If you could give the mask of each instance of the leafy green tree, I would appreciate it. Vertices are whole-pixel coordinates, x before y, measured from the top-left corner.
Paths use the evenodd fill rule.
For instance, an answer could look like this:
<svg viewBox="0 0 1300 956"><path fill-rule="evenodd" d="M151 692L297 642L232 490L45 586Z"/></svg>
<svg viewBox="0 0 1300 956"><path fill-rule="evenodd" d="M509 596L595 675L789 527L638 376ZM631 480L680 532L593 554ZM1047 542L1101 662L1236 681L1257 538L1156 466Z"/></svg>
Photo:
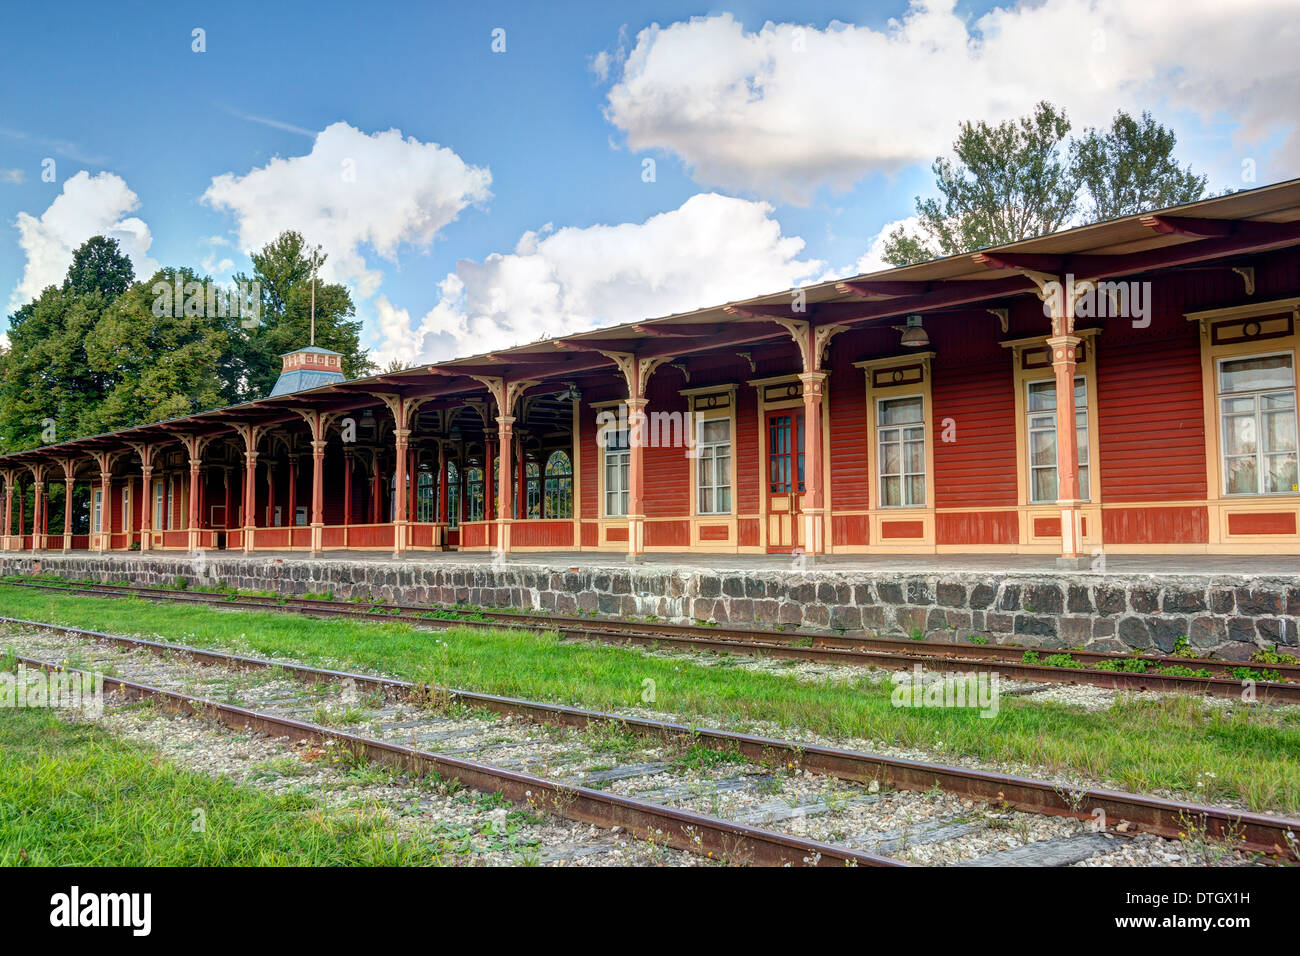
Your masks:
<svg viewBox="0 0 1300 956"><path fill-rule="evenodd" d="M95 236L85 241L73 254L73 260L63 284L63 290L77 296L97 292L108 302L112 302L129 288L135 277L131 261L121 250L117 240L100 236Z"/></svg>
<svg viewBox="0 0 1300 956"><path fill-rule="evenodd" d="M267 396L281 372L281 354L309 345L311 335L312 295L312 256L316 256L317 272L327 257L307 245L301 234L287 230L252 256L253 276L236 275L236 283L260 283L261 315L256 322L244 317L231 318L227 324L228 341L218 372L223 378L223 392L235 403ZM354 319L355 307L346 286L323 282L317 279L315 285L315 345L342 353L343 373L350 378L369 374L374 368L360 342L361 321Z"/></svg>
<svg viewBox="0 0 1300 956"><path fill-rule="evenodd" d="M94 409L105 393L102 377L90 369L84 350L84 340L109 305L98 290L80 296L51 285L35 300L23 306L9 317L10 351L5 355L0 385L0 441L6 450L17 450L93 433Z"/></svg>
<svg viewBox="0 0 1300 956"><path fill-rule="evenodd" d="M121 269L98 270L85 268L86 257L76 258L63 285L50 287L10 316L10 349L0 355L0 448L11 451L188 414L229 404L213 371L225 349L226 333L221 323L200 314L175 314L175 310L155 308L154 283L203 282L192 270L162 270L146 282L136 282L109 301L104 289L113 290ZM90 241L81 248L104 248ZM109 277L106 286L95 277Z"/></svg>
<svg viewBox="0 0 1300 956"><path fill-rule="evenodd" d="M1065 141L1071 127L1065 112L1041 101L1031 115L990 127L987 123L962 123L954 147L956 163L940 156L932 166L940 198L915 199L921 234L899 227L887 238L884 258L896 267L1056 232L1078 214L1085 223L1192 201L1204 195L1207 178L1180 168L1172 156L1177 137L1144 113L1139 122L1120 110L1108 131L1088 130L1080 141Z"/></svg>
<svg viewBox="0 0 1300 956"><path fill-rule="evenodd" d="M203 312L196 314L190 310L166 308L153 290L160 283L170 288L195 282L205 287L211 281L187 269L162 269L146 282L135 283L106 311L85 338L85 352L90 369L101 377L105 392L93 413L93 424L100 432L192 414L228 404L219 379L212 373L228 343L225 326Z"/></svg>
<svg viewBox="0 0 1300 956"><path fill-rule="evenodd" d="M1175 134L1159 124L1145 111L1137 121L1125 111L1118 111L1109 130L1088 129L1082 139L1072 144L1072 164L1089 202L1086 212L1089 221L1102 221L1195 201L1205 196L1208 177L1180 167L1173 156L1176 140Z"/></svg>
<svg viewBox="0 0 1300 956"><path fill-rule="evenodd" d="M1047 102L1040 102L1031 116L990 126L984 122L962 122L954 146L957 162L939 156L932 166L942 198L916 199L917 214L926 237L908 236L902 228L889 236L884 258L896 266L964 252L1056 231L1076 209L1077 182L1071 170L1063 141L1070 128L1067 116Z"/></svg>

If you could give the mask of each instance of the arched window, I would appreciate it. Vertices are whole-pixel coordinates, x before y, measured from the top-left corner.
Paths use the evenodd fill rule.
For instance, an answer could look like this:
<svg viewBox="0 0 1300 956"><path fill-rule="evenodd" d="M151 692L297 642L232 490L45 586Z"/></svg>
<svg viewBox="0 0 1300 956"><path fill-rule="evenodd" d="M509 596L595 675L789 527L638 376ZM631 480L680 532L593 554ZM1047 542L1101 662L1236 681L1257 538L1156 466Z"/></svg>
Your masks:
<svg viewBox="0 0 1300 956"><path fill-rule="evenodd" d="M548 519L564 519L573 517L573 486L571 461L567 453L557 450L548 458L545 469L544 488L544 517Z"/></svg>
<svg viewBox="0 0 1300 956"><path fill-rule="evenodd" d="M459 473L455 462L447 462L448 485L447 492L447 503L448 513L446 518L449 528L457 528L459 524L460 510L460 492Z"/></svg>
<svg viewBox="0 0 1300 956"><path fill-rule="evenodd" d="M477 465L471 464L466 473L466 521L484 521L485 496L484 469Z"/></svg>

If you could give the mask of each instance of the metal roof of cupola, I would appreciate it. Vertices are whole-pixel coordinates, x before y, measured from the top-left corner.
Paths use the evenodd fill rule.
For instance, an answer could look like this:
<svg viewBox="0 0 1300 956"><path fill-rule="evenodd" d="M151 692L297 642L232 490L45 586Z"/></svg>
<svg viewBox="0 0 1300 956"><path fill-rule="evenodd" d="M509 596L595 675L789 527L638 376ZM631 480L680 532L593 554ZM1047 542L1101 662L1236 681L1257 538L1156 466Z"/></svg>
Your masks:
<svg viewBox="0 0 1300 956"><path fill-rule="evenodd" d="M282 371L268 397L272 397L301 391L327 385L340 383L346 380L341 365L342 354L316 346L308 346L282 355Z"/></svg>

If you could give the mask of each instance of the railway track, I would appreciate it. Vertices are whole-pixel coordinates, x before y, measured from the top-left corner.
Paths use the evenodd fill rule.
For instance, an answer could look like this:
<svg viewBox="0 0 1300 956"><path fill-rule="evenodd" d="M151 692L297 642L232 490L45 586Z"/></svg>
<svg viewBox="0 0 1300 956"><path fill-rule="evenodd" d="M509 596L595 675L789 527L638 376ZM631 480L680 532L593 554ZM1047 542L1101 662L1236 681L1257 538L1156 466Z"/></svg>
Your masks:
<svg viewBox="0 0 1300 956"><path fill-rule="evenodd" d="M884 865L895 862L882 855L902 844L964 838L980 829L963 810L948 807L949 816L920 820L914 828L873 827L870 810L887 793L901 802L920 800L923 818L927 798L939 791L963 807L979 801L1004 814L1105 822L1110 834L1073 832L1013 850L1049 862L1076 862L1114 849L1100 842L1120 833L1141 833L1172 840L1192 830L1237 849L1284 859L1300 860L1300 821L1099 789L1072 788L1051 782L485 694L423 685L371 674L352 673L19 619L0 618L0 624L34 630L23 639L45 653L42 658L20 656L12 660L36 667L63 667L49 652L94 649L92 665L129 675L104 679L127 696L150 697L174 712L208 714L227 724L317 742L332 738L370 759L420 774L435 772L477 789L546 804L572 820L653 835L682 850L759 863L826 863ZM205 699L139 681L156 680L177 662L223 672L287 678L307 687L364 692L382 701L370 737L303 721L303 707L321 708L318 695L288 701L272 696L257 710L215 700L259 693L218 680ZM634 737L643 746L611 766L579 768L576 776L519 737L518 725L570 728L604 738ZM664 787L672 768L663 751L687 752L701 747L721 756L710 779ZM663 807L664 797L718 800L719 793L754 798L740 806L740 822L679 807ZM816 820L826 840L770 832L753 824ZM801 774L835 781L835 792L804 788L764 802ZM419 741L454 742L458 753L466 739L482 743L463 757L421 749ZM480 752L501 753L499 719L506 720L505 768L470 759ZM491 715L477 734L457 721L456 711ZM600 787L625 783L642 788L611 802ZM746 771L737 775L737 758L746 760Z"/></svg>
<svg viewBox="0 0 1300 956"><path fill-rule="evenodd" d="M1209 658L1070 650L1057 652L1007 645L981 645L893 639L869 636L787 632L768 629L690 625L602 618L594 619L464 608L232 594L128 585L6 581L19 587L112 596L129 596L240 609L274 609L316 616L402 620L430 627L492 629L505 627L545 629L570 639L728 654L762 655L814 662L908 670L918 665L935 672L958 673L995 668L1002 677L1033 682L1089 684L1118 690L1180 692L1241 700L1248 679L1255 700L1267 703L1300 703L1300 663L1241 664ZM1043 662L1060 656L1063 667ZM1159 668L1177 669L1170 673L1160 673Z"/></svg>

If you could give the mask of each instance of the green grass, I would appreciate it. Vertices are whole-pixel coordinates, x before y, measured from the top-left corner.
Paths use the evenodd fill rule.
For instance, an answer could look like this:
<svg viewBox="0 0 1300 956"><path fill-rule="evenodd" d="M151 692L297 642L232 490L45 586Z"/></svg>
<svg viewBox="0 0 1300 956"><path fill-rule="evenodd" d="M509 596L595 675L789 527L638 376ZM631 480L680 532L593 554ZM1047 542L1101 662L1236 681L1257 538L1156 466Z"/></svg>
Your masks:
<svg viewBox="0 0 1300 956"><path fill-rule="evenodd" d="M414 865L440 862L433 849L391 839L382 822L364 812L324 809L307 795L277 796L176 767L141 746L112 737L92 724L66 724L50 711L5 709L0 710L0 866L22 865L207 865ZM201 832L195 832L196 810L203 811Z"/></svg>
<svg viewBox="0 0 1300 956"><path fill-rule="evenodd" d="M379 670L406 678L479 691L607 709L649 706L708 725L772 722L788 737L805 730L835 738L857 737L988 761L1020 761L1049 773L1072 772L1137 791L1165 788L1207 799L1232 799L1260 811L1300 813L1300 710L1237 707L1227 714L1188 698L1142 700L1121 696L1109 710L1093 711L1004 697L998 717L983 720L974 709L895 708L890 704L891 683L876 685L865 678L815 683L774 672L701 666L679 658L646 657L637 650L563 642L553 633L453 630L423 633L402 622L310 619L282 612L217 610L128 599L29 591L0 585L0 614L118 632L151 634L180 643L245 647L258 654L288 656L322 666ZM644 705L640 697L647 677L655 682L656 703Z"/></svg>

